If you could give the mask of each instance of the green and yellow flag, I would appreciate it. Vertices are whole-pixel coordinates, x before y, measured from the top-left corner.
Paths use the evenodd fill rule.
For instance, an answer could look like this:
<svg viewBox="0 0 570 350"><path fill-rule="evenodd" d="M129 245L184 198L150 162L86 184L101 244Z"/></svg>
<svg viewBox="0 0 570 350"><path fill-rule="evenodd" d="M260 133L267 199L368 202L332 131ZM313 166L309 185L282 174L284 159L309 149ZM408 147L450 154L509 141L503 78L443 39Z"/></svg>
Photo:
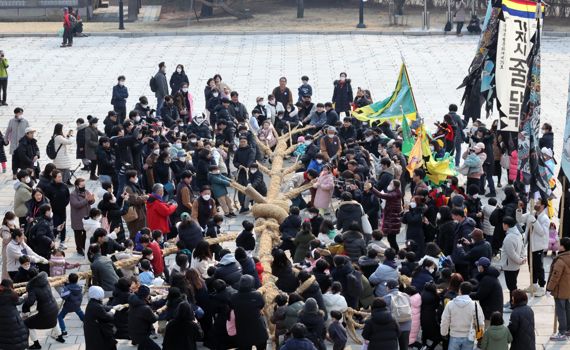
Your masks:
<svg viewBox="0 0 570 350"><path fill-rule="evenodd" d="M352 112L352 115L360 121L366 121L370 123L375 122L379 122L399 120L404 116L409 120L415 120L417 115L417 109L410 82L406 66L402 64L398 80L394 91L391 96L381 101L359 108Z"/></svg>
<svg viewBox="0 0 570 350"><path fill-rule="evenodd" d="M402 123L402 134L403 138L402 147L402 153L407 156L410 152L413 147L414 143L414 140L411 131L410 127L407 121L407 119L404 115Z"/></svg>

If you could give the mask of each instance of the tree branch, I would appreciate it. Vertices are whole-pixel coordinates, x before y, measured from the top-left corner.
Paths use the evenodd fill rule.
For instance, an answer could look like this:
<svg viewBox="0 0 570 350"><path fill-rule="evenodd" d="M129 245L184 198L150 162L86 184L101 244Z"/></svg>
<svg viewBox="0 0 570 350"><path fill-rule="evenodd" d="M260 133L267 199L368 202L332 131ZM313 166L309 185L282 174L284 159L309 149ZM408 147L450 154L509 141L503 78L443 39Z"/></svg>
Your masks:
<svg viewBox="0 0 570 350"><path fill-rule="evenodd" d="M302 128L296 128L279 137L280 142L281 141L285 141L285 142L291 137L296 134L301 133L307 130L314 128L314 126L312 125L308 125Z"/></svg>
<svg viewBox="0 0 570 350"><path fill-rule="evenodd" d="M298 162L287 168L283 171L283 176L287 175L288 174L292 173L299 169L303 166L301 162Z"/></svg>
<svg viewBox="0 0 570 350"><path fill-rule="evenodd" d="M308 189L312 188L315 180L311 181L311 182L301 186L293 189L284 194L283 197L286 199L292 199L296 197L303 192Z"/></svg>

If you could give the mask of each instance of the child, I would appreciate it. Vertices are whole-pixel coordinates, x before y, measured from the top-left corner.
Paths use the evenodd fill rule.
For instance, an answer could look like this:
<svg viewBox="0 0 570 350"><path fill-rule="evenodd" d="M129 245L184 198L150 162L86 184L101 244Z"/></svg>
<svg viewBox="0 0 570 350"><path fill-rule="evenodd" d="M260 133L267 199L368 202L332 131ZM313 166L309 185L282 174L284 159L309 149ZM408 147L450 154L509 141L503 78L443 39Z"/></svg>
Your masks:
<svg viewBox="0 0 570 350"><path fill-rule="evenodd" d="M338 235L334 237L334 243L328 246L328 250L330 251L331 255L345 255L343 241L342 235Z"/></svg>
<svg viewBox="0 0 570 350"><path fill-rule="evenodd" d="M495 311L491 316L490 321L490 326L485 332L482 339L481 346L481 350L505 350L509 349L509 343L511 343L513 339L511 334L508 328L504 326L503 316L499 311Z"/></svg>
<svg viewBox="0 0 570 350"><path fill-rule="evenodd" d="M175 273L179 273L184 274L189 267L189 260L188 256L182 253L178 253L175 258L175 264L172 268L170 272L170 276L171 276Z"/></svg>
<svg viewBox="0 0 570 350"><path fill-rule="evenodd" d="M255 248L255 239L253 233L254 224L248 220L244 220L242 223L243 230L236 239L236 246L241 247L248 252L252 252Z"/></svg>
<svg viewBox="0 0 570 350"><path fill-rule="evenodd" d="M276 348L279 348L279 339L281 335L286 335L289 331L285 322L287 314L287 303L288 299L287 295L283 294L278 294L274 300L275 305L274 307L274 311L270 319L271 323L275 324L275 336Z"/></svg>
<svg viewBox="0 0 570 350"><path fill-rule="evenodd" d="M339 310L334 310L330 312L332 321L328 328L328 335L333 344L333 350L342 350L345 348L347 341L347 333L340 321L342 318L342 314Z"/></svg>
<svg viewBox="0 0 570 350"><path fill-rule="evenodd" d="M308 146L309 145L305 144L305 140L304 136L299 136L297 139L297 146L293 154L296 157L302 157L305 153Z"/></svg>
<svg viewBox="0 0 570 350"><path fill-rule="evenodd" d="M260 283L263 283L263 274L264 270L263 266L260 261L257 257L253 257L253 260L255 264L255 268L257 272L259 279Z"/></svg>
<svg viewBox="0 0 570 350"><path fill-rule="evenodd" d="M559 236L558 231L554 222L550 222L549 237L549 243L548 248L545 253L546 256L548 252L548 250L552 250L552 256L556 256L559 248Z"/></svg>
<svg viewBox="0 0 570 350"><path fill-rule="evenodd" d="M129 259L135 256L140 256L139 252L134 252L134 242L128 238L124 243L125 249L124 251L118 252L114 254L117 260L117 261ZM136 265L129 266L120 268L123 277L129 278L136 274Z"/></svg>
<svg viewBox="0 0 570 350"><path fill-rule="evenodd" d="M52 254L49 261L50 269L50 277L62 276L66 275L66 269L72 269L77 268L81 265L78 263L74 263L74 264L66 262L65 258L65 254L63 250L57 248Z"/></svg>
<svg viewBox="0 0 570 350"><path fill-rule="evenodd" d="M411 278L413 273L419 264L416 262L416 254L413 252L406 252L405 259L401 264L400 273Z"/></svg>
<svg viewBox="0 0 570 350"><path fill-rule="evenodd" d="M372 238L369 242L367 246L367 250L371 250L372 249L376 251L379 255L383 255L385 250L389 248L389 244L385 243L383 240L384 235L382 231L380 230L374 230L372 233Z"/></svg>
<svg viewBox="0 0 570 350"><path fill-rule="evenodd" d="M8 145L1 131L0 132L0 161L2 168L2 173L6 173L7 165L7 159L4 148L5 145Z"/></svg>
<svg viewBox="0 0 570 350"><path fill-rule="evenodd" d="M138 276L141 284L148 286L152 285L152 283L154 279L154 275L150 261L144 258L140 261L140 264L139 271L141 271Z"/></svg>
<svg viewBox="0 0 570 350"><path fill-rule="evenodd" d="M496 208L497 204L497 200L494 198L489 198L488 203L483 205L482 210L483 216L482 227L486 241L491 242L494 231L494 226L490 223L489 219L491 215Z"/></svg>
<svg viewBox="0 0 570 350"><path fill-rule="evenodd" d="M143 246L141 243L141 239L143 235L147 235L150 236L151 234L151 230L145 227L146 228L143 228L135 234L134 240L135 246L135 251L140 252L142 251L144 247Z"/></svg>
<svg viewBox="0 0 570 350"><path fill-rule="evenodd" d="M18 260L20 264L20 267L19 267L13 280L14 283L19 283L28 282L32 277L29 272L31 267L31 262L30 258L26 255L21 255Z"/></svg>
<svg viewBox="0 0 570 350"><path fill-rule="evenodd" d="M176 244L177 250L178 248L177 254L182 254L186 255L190 260L192 257L192 251L186 248L184 243L183 241L180 241L176 242Z"/></svg>
<svg viewBox="0 0 570 350"><path fill-rule="evenodd" d="M67 336L66 326L64 320L65 316L69 313L75 312L82 322L84 318L84 314L81 308L82 296L82 287L78 285L78 275L72 272L68 277L68 283L65 284L60 294L61 297L64 301L62 308L57 317L61 333L56 338L57 341L61 343L65 342L64 336Z"/></svg>

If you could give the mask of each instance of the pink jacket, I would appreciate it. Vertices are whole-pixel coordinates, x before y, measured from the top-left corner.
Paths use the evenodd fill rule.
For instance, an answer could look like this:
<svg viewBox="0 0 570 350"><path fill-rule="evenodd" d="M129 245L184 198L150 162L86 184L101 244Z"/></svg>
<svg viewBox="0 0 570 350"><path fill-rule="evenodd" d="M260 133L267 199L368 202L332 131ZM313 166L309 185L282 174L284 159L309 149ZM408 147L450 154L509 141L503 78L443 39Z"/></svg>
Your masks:
<svg viewBox="0 0 570 350"><path fill-rule="evenodd" d="M417 293L410 297L411 308L412 310L412 324L410 333L409 338L409 344L415 343L419 333L420 327L420 322L421 304L422 302L420 293Z"/></svg>
<svg viewBox="0 0 570 350"><path fill-rule="evenodd" d="M509 160L509 172L508 177L510 181L515 181L517 176L518 168L518 152L519 151L515 150L511 153Z"/></svg>
<svg viewBox="0 0 570 350"><path fill-rule="evenodd" d="M329 173L329 174L325 175L321 175L318 179L315 185L316 191L315 197L313 203L315 208L321 209L325 209L329 208L333 192L334 186L334 179L333 175Z"/></svg>

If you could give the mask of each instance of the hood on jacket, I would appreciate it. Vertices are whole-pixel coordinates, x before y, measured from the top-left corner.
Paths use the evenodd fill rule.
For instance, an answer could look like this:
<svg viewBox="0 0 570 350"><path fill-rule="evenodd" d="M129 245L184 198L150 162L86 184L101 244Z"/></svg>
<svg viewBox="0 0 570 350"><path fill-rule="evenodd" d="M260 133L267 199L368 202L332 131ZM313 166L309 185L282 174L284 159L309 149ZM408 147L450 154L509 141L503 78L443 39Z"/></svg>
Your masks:
<svg viewBox="0 0 570 350"><path fill-rule="evenodd" d="M254 288L255 282L253 277L249 275L245 274L247 275L242 275L239 281L239 292L249 292L253 290L254 290Z"/></svg>
<svg viewBox="0 0 570 350"><path fill-rule="evenodd" d="M233 254L229 253L229 254L224 255L221 259L218 264L221 265L229 265L234 263L238 263Z"/></svg>
<svg viewBox="0 0 570 350"><path fill-rule="evenodd" d="M342 238L343 238L343 242L346 243L354 241L358 239L362 239L364 238L362 234L360 232L356 231L347 231L343 233Z"/></svg>
<svg viewBox="0 0 570 350"><path fill-rule="evenodd" d="M452 302L456 304L459 307L463 308L472 304L472 299L468 296L470 295L459 295L453 299Z"/></svg>
<svg viewBox="0 0 570 350"><path fill-rule="evenodd" d="M29 185L28 187L25 183L18 181L20 180L16 180L13 185L14 190L16 190L21 186L23 186L29 188Z"/></svg>
<svg viewBox="0 0 570 350"><path fill-rule="evenodd" d="M76 130L79 131L84 129L88 127L90 125L87 123L83 123L85 124L82 124L78 126L77 126Z"/></svg>
<svg viewBox="0 0 570 350"><path fill-rule="evenodd" d="M500 276L500 272L494 266L490 266L486 268L484 272L478 274L482 277L481 278L485 276L489 276L497 278Z"/></svg>
<svg viewBox="0 0 570 350"><path fill-rule="evenodd" d="M521 235L521 233L517 226L512 226L514 227L509 228L506 233L506 235L511 234L517 235Z"/></svg>
<svg viewBox="0 0 570 350"><path fill-rule="evenodd" d="M49 286L48 276L47 273L42 271L37 275L31 279L30 280L27 285L28 286L32 288L41 288Z"/></svg>
<svg viewBox="0 0 570 350"><path fill-rule="evenodd" d="M156 202L162 202L162 199L157 196L156 194L152 193L151 195L150 193L148 200L147 199L147 204L150 205L154 204Z"/></svg>
<svg viewBox="0 0 570 350"><path fill-rule="evenodd" d="M338 211L340 212L344 212L348 214L357 213L360 217L362 212L360 208L361 208L360 204L358 202L354 201L344 201L339 204L339 208Z"/></svg>
<svg viewBox="0 0 570 350"><path fill-rule="evenodd" d="M384 308L380 308L372 310L372 321L377 324L381 325L385 325L391 322L392 318L393 319L391 314L388 310L387 307L382 307Z"/></svg>
<svg viewBox="0 0 570 350"><path fill-rule="evenodd" d="M304 305L303 307L303 311L306 313L317 313L319 309L318 310L318 305L316 300L313 298L311 297L306 300Z"/></svg>
<svg viewBox="0 0 570 350"><path fill-rule="evenodd" d="M146 305L146 302L140 298L135 294L131 294L129 297L128 302L131 309L131 310L137 307Z"/></svg>
<svg viewBox="0 0 570 350"><path fill-rule="evenodd" d="M485 332L489 335L490 339L496 342L506 339L508 329L502 325L498 325L500 326L490 326Z"/></svg>
<svg viewBox="0 0 570 350"><path fill-rule="evenodd" d="M351 83L351 79L346 78L344 83L346 84L350 84ZM334 83L334 86L338 85L340 82L340 80L334 80L333 85Z"/></svg>

